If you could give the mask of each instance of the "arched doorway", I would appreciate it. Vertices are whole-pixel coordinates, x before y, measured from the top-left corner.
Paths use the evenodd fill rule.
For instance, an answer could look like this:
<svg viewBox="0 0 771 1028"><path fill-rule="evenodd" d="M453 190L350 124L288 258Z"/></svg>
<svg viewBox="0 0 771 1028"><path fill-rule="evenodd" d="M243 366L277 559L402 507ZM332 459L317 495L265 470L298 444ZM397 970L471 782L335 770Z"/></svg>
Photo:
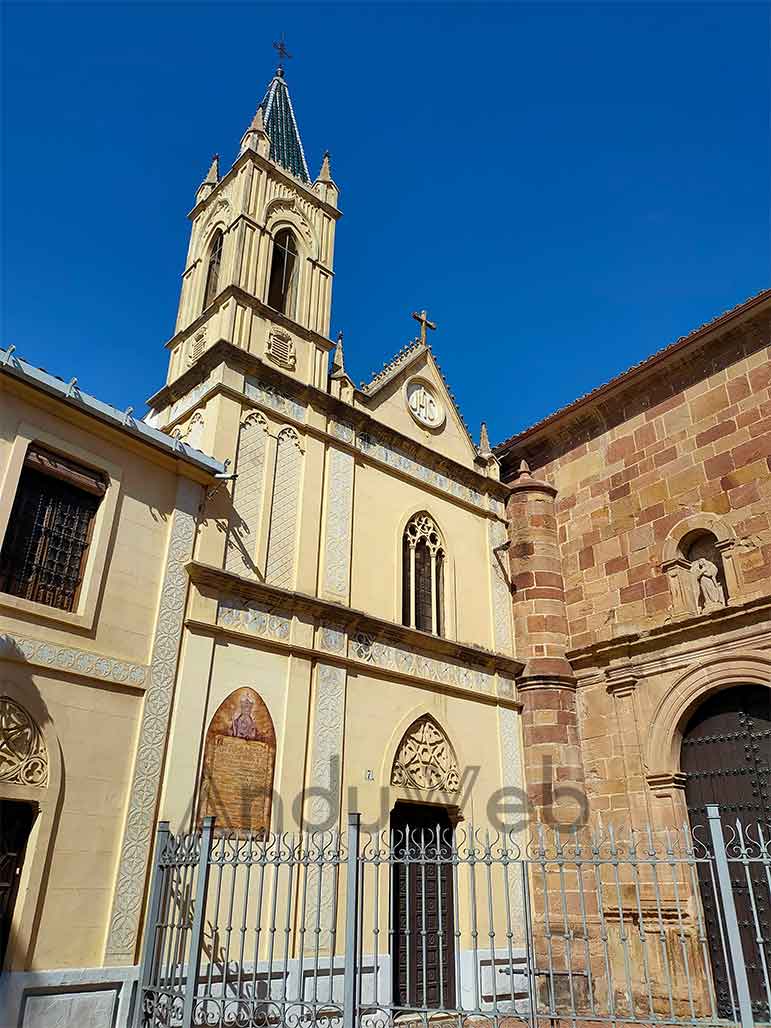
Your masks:
<svg viewBox="0 0 771 1028"><path fill-rule="evenodd" d="M737 819L755 835L755 826L771 824L771 690L758 684L729 688L709 697L693 714L683 733L680 767L685 776L685 794L691 825L706 825L706 804L714 803L720 806L724 824L733 825ZM762 864L758 861L745 865L731 862L731 876L755 1016L762 1021L769 1017L760 946L767 946L766 960L771 964L771 943L756 941L756 915L764 926L769 920L769 894ZM731 1016L728 974L721 940L720 917L708 866L704 863L700 868L700 887L717 996L718 1012L723 1016Z"/></svg>
<svg viewBox="0 0 771 1028"><path fill-rule="evenodd" d="M454 801L460 784L457 757L449 738L434 718L425 714L412 723L404 734L394 757L391 772L391 785L407 791L410 800L397 799L390 818L392 858L391 875L391 915L393 927L391 938L393 1000L396 1006L409 1009L447 1010L456 1003L455 966L455 910L452 865L453 833L458 811Z"/></svg>

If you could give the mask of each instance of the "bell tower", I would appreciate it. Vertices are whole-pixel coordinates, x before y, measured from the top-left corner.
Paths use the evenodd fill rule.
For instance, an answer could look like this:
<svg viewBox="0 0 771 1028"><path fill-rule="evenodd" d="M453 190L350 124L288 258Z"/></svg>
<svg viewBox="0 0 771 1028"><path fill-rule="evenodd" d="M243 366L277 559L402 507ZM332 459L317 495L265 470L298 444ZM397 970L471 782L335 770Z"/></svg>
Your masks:
<svg viewBox="0 0 771 1028"><path fill-rule="evenodd" d="M170 356L166 387L151 399L151 423L167 429L173 420L157 401L181 392L176 385L219 342L229 343L305 383L325 387L329 342L335 227L339 216L337 187L332 178L329 154L324 153L317 178L312 181L282 62L280 63L242 138L238 154L229 170L222 175L219 155L213 157L207 175L198 188L190 217L191 231L174 335L167 345ZM290 55L278 44L281 60Z"/></svg>

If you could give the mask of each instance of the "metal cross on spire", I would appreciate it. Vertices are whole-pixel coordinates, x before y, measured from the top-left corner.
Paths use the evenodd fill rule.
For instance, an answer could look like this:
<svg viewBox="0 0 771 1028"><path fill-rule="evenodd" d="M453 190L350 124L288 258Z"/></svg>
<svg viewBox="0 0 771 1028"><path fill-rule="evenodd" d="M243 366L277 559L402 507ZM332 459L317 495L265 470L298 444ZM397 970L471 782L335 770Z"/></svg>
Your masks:
<svg viewBox="0 0 771 1028"><path fill-rule="evenodd" d="M420 340L422 344L426 345L427 329L435 330L437 325L428 319L426 309L419 312L413 312L412 316L421 326Z"/></svg>
<svg viewBox="0 0 771 1028"><path fill-rule="evenodd" d="M292 58L292 56L289 52L286 46L284 33L282 31L280 40L272 42L273 48L277 51L279 58L279 63L278 68L283 70L283 61Z"/></svg>

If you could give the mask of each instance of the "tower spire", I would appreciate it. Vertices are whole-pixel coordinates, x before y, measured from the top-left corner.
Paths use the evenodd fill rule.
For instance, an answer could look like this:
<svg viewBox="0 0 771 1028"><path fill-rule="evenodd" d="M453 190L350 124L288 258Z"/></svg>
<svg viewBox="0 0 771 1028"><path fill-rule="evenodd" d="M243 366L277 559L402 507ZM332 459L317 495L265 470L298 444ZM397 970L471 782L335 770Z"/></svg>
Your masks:
<svg viewBox="0 0 771 1028"><path fill-rule="evenodd" d="M279 63L276 71L259 106L262 113L263 127L270 142L268 158L309 185L311 181L288 87L284 75L283 63ZM274 43L281 61L292 56L287 51L282 37L280 43Z"/></svg>

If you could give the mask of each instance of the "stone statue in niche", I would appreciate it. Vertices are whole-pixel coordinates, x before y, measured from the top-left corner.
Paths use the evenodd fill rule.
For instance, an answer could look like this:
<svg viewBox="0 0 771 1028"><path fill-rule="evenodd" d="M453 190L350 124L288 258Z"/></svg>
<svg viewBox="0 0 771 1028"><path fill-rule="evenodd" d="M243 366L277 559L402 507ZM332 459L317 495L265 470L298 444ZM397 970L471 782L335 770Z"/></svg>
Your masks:
<svg viewBox="0 0 771 1028"><path fill-rule="evenodd" d="M697 610L704 613L724 608L726 604L726 593L722 560L715 538L711 533L702 533L691 541L686 550L686 557L690 564L690 572L692 577Z"/></svg>
<svg viewBox="0 0 771 1028"><path fill-rule="evenodd" d="M711 561L705 558L697 558L691 565L691 572L694 577L696 585L698 607L702 611L707 612L723 608L726 604L723 588L718 579L718 567Z"/></svg>
<svg viewBox="0 0 771 1028"><path fill-rule="evenodd" d="M206 735L199 806L199 820L207 815L215 816L215 829L262 834L269 831L276 746L274 726L266 705L255 690L245 687L236 690L223 701L213 716Z"/></svg>

